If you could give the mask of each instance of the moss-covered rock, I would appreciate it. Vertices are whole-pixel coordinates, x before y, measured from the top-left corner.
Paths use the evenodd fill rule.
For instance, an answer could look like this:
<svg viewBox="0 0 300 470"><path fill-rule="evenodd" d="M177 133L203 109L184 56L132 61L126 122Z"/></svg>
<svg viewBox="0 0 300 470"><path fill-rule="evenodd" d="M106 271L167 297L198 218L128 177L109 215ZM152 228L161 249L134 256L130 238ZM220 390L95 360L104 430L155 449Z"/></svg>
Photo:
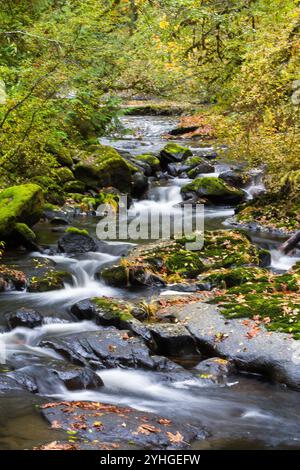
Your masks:
<svg viewBox="0 0 300 470"><path fill-rule="evenodd" d="M57 271L53 268L49 268L44 274L38 277L32 276L29 281L28 291L32 293L42 292L46 292L56 290L63 289L65 285L65 281L66 282L72 283L72 278L70 274L66 272L61 271Z"/></svg>
<svg viewBox="0 0 300 470"><path fill-rule="evenodd" d="M192 156L192 152L190 149L174 143L169 143L161 150L159 158L162 169L166 169L170 163L173 163L180 162L189 157Z"/></svg>
<svg viewBox="0 0 300 470"><path fill-rule="evenodd" d="M65 192L70 193L84 193L86 185L82 182L77 180L72 180L74 181L68 181L65 183L63 188Z"/></svg>
<svg viewBox="0 0 300 470"><path fill-rule="evenodd" d="M8 188L0 193L0 236L4 239L10 236L10 234L14 231L16 223L23 223L31 226L38 222L42 215L44 202L42 190L38 185L32 184L25 184L23 185L15 186Z"/></svg>
<svg viewBox="0 0 300 470"><path fill-rule="evenodd" d="M281 275L277 275L265 270L257 271L256 275L252 268L250 272L248 267L245 272L244 282L239 285L238 282L231 282L227 283L228 289L223 293L215 297L211 302L219 305L224 315L229 318L256 318L258 322L263 322L268 329L281 332L293 333L297 339L300 339L300 275L295 272L286 273ZM252 273L255 274L251 280ZM229 271L226 278L228 280ZM219 275L215 272L215 276Z"/></svg>
<svg viewBox="0 0 300 470"><path fill-rule="evenodd" d="M64 184L65 183L74 180L74 175L70 168L66 167L62 167L57 169L56 169L55 173L56 177L60 183Z"/></svg>
<svg viewBox="0 0 300 470"><path fill-rule="evenodd" d="M188 193L195 193L199 197L204 197L210 201L214 203L238 203L242 201L246 194L242 191L229 185L222 180L216 177L200 177L202 178L197 178L192 182L184 186L181 190L183 197Z"/></svg>
<svg viewBox="0 0 300 470"><path fill-rule="evenodd" d="M31 181L35 184L39 185L42 188L44 197L48 202L55 205L60 205L64 204L65 196L62 185L55 179L55 176L39 176L35 176Z"/></svg>
<svg viewBox="0 0 300 470"><path fill-rule="evenodd" d="M135 160L147 163L151 168L153 172L156 172L160 170L160 162L158 158L155 155L151 154L143 154L135 157Z"/></svg>
<svg viewBox="0 0 300 470"><path fill-rule="evenodd" d="M116 326L120 328L126 327L126 322L134 321L134 317L131 313L132 306L128 303L121 301L117 299L107 298L101 297L103 298L95 298L92 300L96 307L96 321L104 326L108 326L112 325Z"/></svg>
<svg viewBox="0 0 300 470"><path fill-rule="evenodd" d="M75 170L75 174L76 178L84 183L88 188L97 189L104 187L112 186L122 191L131 192L132 174L138 170L123 158L119 154L115 149L105 146L99 146L97 150L94 153L83 156L81 162L76 165Z"/></svg>
<svg viewBox="0 0 300 470"><path fill-rule="evenodd" d="M84 229L80 229L76 227L68 227L65 231L65 233L72 233L80 235L88 236L89 235L88 231Z"/></svg>
<svg viewBox="0 0 300 470"><path fill-rule="evenodd" d="M58 163L63 166L71 167L73 164L73 160L72 158L70 149L59 144L47 144L45 150L55 156Z"/></svg>
<svg viewBox="0 0 300 470"><path fill-rule="evenodd" d="M196 277L205 270L205 266L198 254L190 251L180 250L176 253L174 253L167 257L165 264L168 272L170 274L178 273L182 277L191 279Z"/></svg>
<svg viewBox="0 0 300 470"><path fill-rule="evenodd" d="M207 162L203 161L203 162L194 167L190 170L188 172L188 177L192 179L193 179L200 175L200 174L213 173L214 173L215 169L214 166Z"/></svg>

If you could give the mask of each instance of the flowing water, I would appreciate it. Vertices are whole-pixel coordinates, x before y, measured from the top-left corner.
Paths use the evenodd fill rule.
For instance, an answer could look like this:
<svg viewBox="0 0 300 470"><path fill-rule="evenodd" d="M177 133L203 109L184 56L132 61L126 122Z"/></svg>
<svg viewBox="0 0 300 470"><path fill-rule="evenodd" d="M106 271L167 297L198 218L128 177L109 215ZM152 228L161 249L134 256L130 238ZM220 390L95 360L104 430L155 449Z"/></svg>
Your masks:
<svg viewBox="0 0 300 470"><path fill-rule="evenodd" d="M207 429L210 437L204 441L196 442L194 447L199 449L260 448L300 448L300 434L299 423L300 413L298 393L270 384L259 376L240 375L223 385L209 385L197 380L180 380L170 383L164 373L113 369L98 372L106 385L98 391L87 391L71 392L60 384L39 378L40 396L27 393L11 393L0 397L0 449L18 449L29 448L42 442L51 441L62 437L61 432L49 430L35 408L46 397L68 400L91 400L130 406L139 410L159 413L170 418L175 417L183 422L187 420ZM75 322L70 318L69 307L80 300L98 296L127 297L150 297L154 291L147 289L140 291L115 289L104 285L95 274L104 267L117 261L132 245L127 242L113 242L108 244L105 253L89 253L75 257L59 255L47 256L36 253L29 255L19 252L9 254L4 262L24 270L28 274L34 274L33 258L39 259L46 257L57 269L70 272L73 281L67 283L64 289L45 293L8 292L0 296L0 325L5 315L19 307L33 307L44 315L46 324L32 330L20 328L2 334L1 339L5 343L8 363L1 368L23 368L40 361L63 358L49 349L38 346L40 340L49 337L94 330L98 327L89 321ZM131 129L132 134L101 139L102 143L112 145L122 151L128 151L136 155L149 152L157 152L166 144L163 135L176 126L177 120L169 117L132 117L123 118L124 127ZM189 180L174 178L157 184L153 184L144 200L135 201L132 211L144 212L150 210L159 213L171 213L176 217L180 212L176 205L181 202L180 187ZM254 243L270 249L272 256L272 269L284 272L300 259L298 253L292 256L281 256L277 248L282 239L266 234L250 234ZM210 230L225 228L224 221L235 213L231 206L205 208L205 229ZM40 242L54 248L60 234L52 232L50 224L43 223L36 226ZM252 184L245 190L249 199L264 189L260 171L253 171ZM74 219L74 225L87 229L94 236L98 218L92 217ZM210 153L215 149L194 141L184 141L184 145L189 145L195 154L204 155ZM217 161L214 176L233 167L231 163Z"/></svg>

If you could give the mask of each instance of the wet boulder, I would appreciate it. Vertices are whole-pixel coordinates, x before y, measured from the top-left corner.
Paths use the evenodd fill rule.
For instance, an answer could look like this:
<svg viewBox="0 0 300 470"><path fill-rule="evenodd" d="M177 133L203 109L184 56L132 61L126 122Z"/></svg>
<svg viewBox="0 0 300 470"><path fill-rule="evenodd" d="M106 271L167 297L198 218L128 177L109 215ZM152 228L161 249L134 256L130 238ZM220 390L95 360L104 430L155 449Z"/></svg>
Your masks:
<svg viewBox="0 0 300 470"><path fill-rule="evenodd" d="M251 180L250 176L246 173L239 170L231 170L220 174L219 177L229 185L238 188L244 188L248 185L250 184Z"/></svg>
<svg viewBox="0 0 300 470"><path fill-rule="evenodd" d="M149 350L142 339L130 336L130 332L110 327L112 328L104 328L98 331L87 332L83 332L79 335L73 334L57 337L50 337L41 341L40 346L50 348L63 356L72 363L83 366L89 365L95 368L111 368L120 367L135 368L156 369L155 361L151 358Z"/></svg>
<svg viewBox="0 0 300 470"><path fill-rule="evenodd" d="M214 173L215 171L215 169L213 165L212 165L208 162L202 161L202 162L190 170L188 172L188 177L192 179L197 178L199 175L209 173Z"/></svg>
<svg viewBox="0 0 300 470"><path fill-rule="evenodd" d="M42 189L37 184L26 184L22 185L10 187L4 190L0 194L0 239L7 239L12 243L11 235L14 231L17 223L27 224L30 227L37 223L42 215L44 202Z"/></svg>
<svg viewBox="0 0 300 470"><path fill-rule="evenodd" d="M65 287L65 283L72 284L72 277L70 273L62 271L58 271L53 268L48 268L43 272L39 275L33 276L29 279L28 288L28 292L34 293L41 292L45 292L62 289Z"/></svg>
<svg viewBox="0 0 300 470"><path fill-rule="evenodd" d="M77 254L89 252L94 252L98 251L98 245L96 241L92 237L87 234L74 231L75 232L70 232L66 233L59 239L58 244L58 251L61 253L73 254Z"/></svg>
<svg viewBox="0 0 300 470"><path fill-rule="evenodd" d="M32 329L38 326L42 326L43 318L41 314L31 309L21 308L15 312L11 313L6 316L7 323L10 329L13 329L19 327L31 328Z"/></svg>
<svg viewBox="0 0 300 470"><path fill-rule="evenodd" d="M261 374L274 382L282 383L296 390L300 389L299 341L294 340L289 334L266 331L263 321L259 325L253 320L240 318L234 319L225 318L216 306L200 302L180 307L170 307L170 312L176 314L178 321L182 322L195 339L199 349L204 355L226 359L233 363L237 370Z"/></svg>
<svg viewBox="0 0 300 470"><path fill-rule="evenodd" d="M234 365L231 361L224 359L216 357L217 358L211 358L200 362L195 368L195 370L200 377L204 379L209 380L215 383L224 383L232 374L236 373L236 369Z"/></svg>
<svg viewBox="0 0 300 470"><path fill-rule="evenodd" d="M104 450L114 450L118 449L129 450L135 449L146 450L154 449L175 450L185 449L189 447L190 443L196 439L202 439L206 436L201 426L197 428L190 423L171 419L154 414L114 405L95 402L78 402L48 403L41 406L42 414L51 425L55 425L67 431L72 430L76 431L76 438L75 448L80 449L83 444L85 449Z"/></svg>
<svg viewBox="0 0 300 470"><path fill-rule="evenodd" d="M163 149L160 153L159 159L160 161L161 169L166 170L169 164L178 162L182 162L185 159L191 156L192 156L192 151L190 149L174 143L168 143Z"/></svg>
<svg viewBox="0 0 300 470"><path fill-rule="evenodd" d="M146 163L151 169L151 174L155 174L156 172L160 170L160 162L158 158L155 155L151 154L143 154L135 157L135 159L139 164L143 164Z"/></svg>
<svg viewBox="0 0 300 470"><path fill-rule="evenodd" d="M219 178L215 177L200 177L202 178L197 178L192 182L182 187L181 192L185 200L190 193L195 193L198 197L203 197L213 203L217 204L232 203L240 203L245 197L245 193L241 190L229 185Z"/></svg>
<svg viewBox="0 0 300 470"><path fill-rule="evenodd" d="M160 323L156 324L147 325L152 336L155 347L156 354L173 357L180 357L188 355L199 355L199 353L195 340L184 326L176 324L166 324Z"/></svg>
<svg viewBox="0 0 300 470"><path fill-rule="evenodd" d="M75 304L71 307L71 313L79 320L90 320L95 318L96 314L96 307L94 303L89 299L85 299L85 300L80 301Z"/></svg>
<svg viewBox="0 0 300 470"><path fill-rule="evenodd" d="M148 190L149 186L148 178L142 173L138 172L136 172L132 177L132 186L131 193L133 197L140 198Z"/></svg>
<svg viewBox="0 0 300 470"><path fill-rule="evenodd" d="M15 380L23 387L32 393L56 393L59 386L64 385L69 391L78 390L97 389L103 386L103 382L99 376L91 369L87 367L81 367L55 360L49 360L46 365L33 365L27 366L10 373L10 376Z"/></svg>

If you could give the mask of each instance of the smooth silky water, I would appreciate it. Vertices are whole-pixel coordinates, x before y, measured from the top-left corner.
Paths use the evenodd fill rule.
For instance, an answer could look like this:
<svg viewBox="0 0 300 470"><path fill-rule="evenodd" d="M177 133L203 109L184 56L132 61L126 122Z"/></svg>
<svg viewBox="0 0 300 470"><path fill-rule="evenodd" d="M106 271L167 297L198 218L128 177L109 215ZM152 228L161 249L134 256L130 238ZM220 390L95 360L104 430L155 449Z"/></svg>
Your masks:
<svg viewBox="0 0 300 470"><path fill-rule="evenodd" d="M98 371L105 385L101 390L71 392L53 379L51 383L43 381L43 377L38 378L41 395L33 395L26 392L1 395L0 406L0 449L19 449L30 448L41 443L64 438L64 433L50 429L35 407L49 399L70 400L90 400L129 406L141 410L160 413L164 416L194 423L205 427L209 434L208 438L193 445L194 449L247 449L270 448L300 448L300 420L299 393L269 383L258 376L240 375L231 379L227 385L207 385L197 379L170 383L164 374L139 370L128 370L114 369ZM103 267L116 262L129 247L128 242L111 243L105 253L88 253L75 258L62 255L47 256L50 262L60 270L68 271L72 276L72 283L66 284L64 289L45 293L8 292L0 296L0 309L2 320L5 314L21 307L31 307L41 312L47 319L47 324L32 330L21 328L2 334L1 338L6 344L8 363L19 369L34 364L36 360L63 359L51 349L37 347L40 340L51 336L97 330L97 326L89 321L76 322L70 318L69 307L80 300L98 296L111 296L120 298L143 297L150 299L152 295L162 293L154 289L132 290L115 289L105 285L95 276ZM102 139L101 142L136 155L149 152L157 152L166 144L162 136L175 126L178 120L167 117L132 117L123 118L124 126L132 130L133 134ZM135 202L132 209L139 211L175 212L173 206L181 202L180 187L189 180L175 179L152 185L145 199ZM272 257L272 270L285 271L299 260L300 256L282 256L276 248L283 239L265 234L249 233L254 243L270 249ZM205 226L206 230L225 229L224 221L234 214L233 207L226 206L205 208ZM6 255L5 264L22 269L29 275L35 274L31 258L42 258L46 256L36 253L29 255L19 251ZM53 233L51 224L41 223L36 226L39 242L54 248L61 233ZM74 219L73 225L88 230L94 237L98 217L81 216ZM254 173L253 182L246 190L249 199L263 188L260 171ZM184 141L183 145L189 145L195 154L202 154L213 149L193 141ZM216 163L214 177L230 168L230 163ZM0 368L5 371L5 364Z"/></svg>

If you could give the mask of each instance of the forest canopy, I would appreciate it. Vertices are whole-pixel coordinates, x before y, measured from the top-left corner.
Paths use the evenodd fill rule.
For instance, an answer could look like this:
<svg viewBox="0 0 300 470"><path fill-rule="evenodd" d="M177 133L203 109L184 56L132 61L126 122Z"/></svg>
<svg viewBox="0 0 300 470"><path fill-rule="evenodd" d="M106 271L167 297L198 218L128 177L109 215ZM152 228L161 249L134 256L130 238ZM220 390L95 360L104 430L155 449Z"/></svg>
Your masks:
<svg viewBox="0 0 300 470"><path fill-rule="evenodd" d="M182 102L192 102L204 111L217 130L219 139L229 144L233 155L253 162L267 164L270 185L276 185L279 180L278 176L299 168L300 152L299 131L300 77L299 56L300 2L292 0L60 0L2 0L0 19L0 187L37 178L45 173L54 175L61 159L70 152L79 151L113 126L119 112L120 96L131 96L140 93Z"/></svg>

